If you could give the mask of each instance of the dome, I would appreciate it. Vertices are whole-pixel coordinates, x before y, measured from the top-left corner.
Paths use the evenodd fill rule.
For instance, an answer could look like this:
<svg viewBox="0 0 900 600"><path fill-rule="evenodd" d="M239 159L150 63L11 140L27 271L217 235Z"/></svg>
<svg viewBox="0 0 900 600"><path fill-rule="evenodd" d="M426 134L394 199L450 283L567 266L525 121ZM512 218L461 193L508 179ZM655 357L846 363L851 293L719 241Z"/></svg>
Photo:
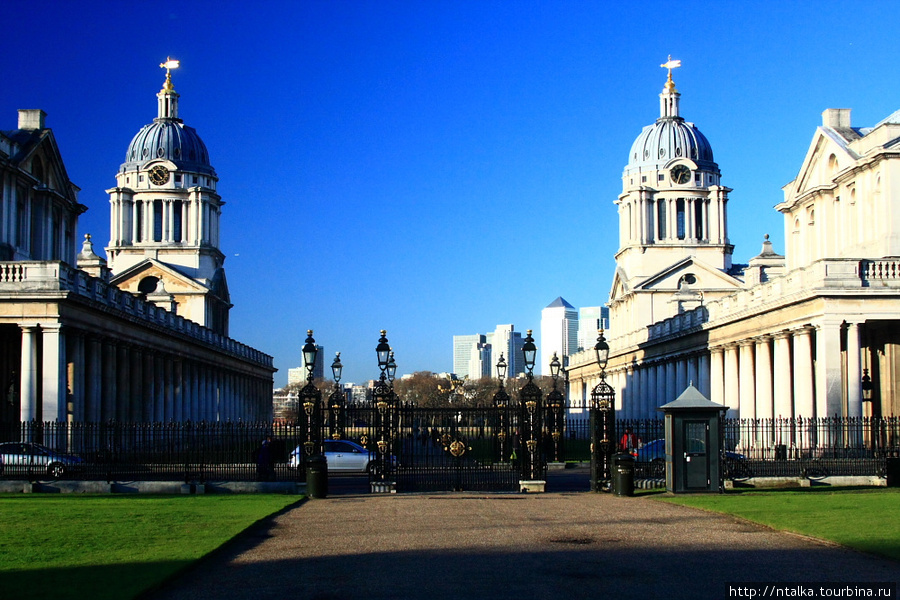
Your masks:
<svg viewBox="0 0 900 600"><path fill-rule="evenodd" d="M632 145L626 170L638 167L643 170L656 168L681 158L693 160L700 168L716 170L711 146L708 140L693 123L689 123L680 118L665 117L657 120L654 124L645 127Z"/></svg>
<svg viewBox="0 0 900 600"><path fill-rule="evenodd" d="M206 147L194 128L184 125L179 119L159 118L144 126L134 137L129 145L123 169L140 168L142 164L154 160L163 159L173 162L180 168L190 171L213 173Z"/></svg>

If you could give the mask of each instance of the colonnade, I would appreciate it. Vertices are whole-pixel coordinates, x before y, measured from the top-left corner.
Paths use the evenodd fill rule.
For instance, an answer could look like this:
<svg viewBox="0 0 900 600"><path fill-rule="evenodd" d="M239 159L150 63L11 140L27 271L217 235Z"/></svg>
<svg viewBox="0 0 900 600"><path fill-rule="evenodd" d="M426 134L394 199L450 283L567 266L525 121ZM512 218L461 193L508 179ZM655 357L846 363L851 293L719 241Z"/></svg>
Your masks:
<svg viewBox="0 0 900 600"><path fill-rule="evenodd" d="M691 383L712 401L728 407L727 417L747 419L806 418L833 416L859 417L864 415L861 388L861 381L867 353L862 336L864 325L854 322L831 320L709 345L705 348L620 363L612 358L607 369L607 380L617 391L616 409L620 418L659 418L657 407L676 399ZM589 401L591 388L599 382L599 375L594 368L589 377L570 378L571 405L576 408Z"/></svg>
<svg viewBox="0 0 900 600"><path fill-rule="evenodd" d="M714 244L726 244L727 232L724 226L727 195L723 188L714 188L711 196L687 195L677 197L657 196L650 190L642 189L639 193L622 200L621 210L625 213L620 219L622 229L621 238L624 246L630 243L650 244L656 242L708 242Z"/></svg>
<svg viewBox="0 0 900 600"><path fill-rule="evenodd" d="M192 188L187 197L155 198L134 199L127 190L118 190L112 194L111 211L111 239L113 245L129 245L143 242L184 243L192 245L210 245L218 247L219 241L219 220L221 212L217 204L213 201L217 196Z"/></svg>
<svg viewBox="0 0 900 600"><path fill-rule="evenodd" d="M138 422L188 421L271 420L271 371L234 368L242 361L207 349L191 352L177 352L179 345L172 340L156 346L107 337L54 323L21 324L20 420L93 422L111 420Z"/></svg>

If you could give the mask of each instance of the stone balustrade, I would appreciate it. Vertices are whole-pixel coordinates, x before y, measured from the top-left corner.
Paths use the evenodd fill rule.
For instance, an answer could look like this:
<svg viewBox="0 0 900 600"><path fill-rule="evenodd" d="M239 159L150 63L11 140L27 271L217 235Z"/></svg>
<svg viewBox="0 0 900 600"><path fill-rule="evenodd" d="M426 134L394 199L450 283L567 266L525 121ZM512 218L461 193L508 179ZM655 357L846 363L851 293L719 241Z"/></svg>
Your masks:
<svg viewBox="0 0 900 600"><path fill-rule="evenodd" d="M175 334L187 336L230 354L270 368L274 363L271 356L231 339L125 291L62 262L30 261L11 262L0 262L0 297L8 293L26 299L30 292L44 294L51 292L71 293L96 303L106 309L117 310L129 316L161 327Z"/></svg>

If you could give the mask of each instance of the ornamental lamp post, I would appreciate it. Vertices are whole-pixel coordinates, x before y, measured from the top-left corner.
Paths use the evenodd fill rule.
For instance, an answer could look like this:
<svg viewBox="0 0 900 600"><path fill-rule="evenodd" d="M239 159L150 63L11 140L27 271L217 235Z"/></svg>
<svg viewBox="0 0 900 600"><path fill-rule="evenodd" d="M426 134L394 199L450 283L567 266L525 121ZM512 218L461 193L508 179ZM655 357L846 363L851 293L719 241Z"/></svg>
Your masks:
<svg viewBox="0 0 900 600"><path fill-rule="evenodd" d="M550 364L550 372L553 383L552 391L548 395L547 400L550 413L551 437L553 445L553 461L558 463L563 461L563 452L562 448L564 424L565 395L558 390L557 386L561 368L561 364L555 351Z"/></svg>
<svg viewBox="0 0 900 600"><path fill-rule="evenodd" d="M329 417L330 433L331 438L335 440L340 440L343 436L343 409L346 398L340 384L343 366L340 360L340 352L337 352L331 367L335 384L334 389L329 398L329 409L330 413Z"/></svg>
<svg viewBox="0 0 900 600"><path fill-rule="evenodd" d="M508 366L502 353L496 366L499 382L499 388L493 396L493 405L497 410L494 419L494 432L497 445L496 449L498 453L499 461L502 462L512 458L508 446L509 441L508 437L509 421L510 420L508 412L510 398L505 388L504 378L506 378Z"/></svg>
<svg viewBox="0 0 900 600"><path fill-rule="evenodd" d="M321 393L315 385L313 373L318 350L313 336L313 332L310 328L307 332L307 338L302 350L304 364L307 370L307 383L301 390L299 394L299 402L303 409L300 416L303 421L301 431L304 438L302 444L307 459L322 452L321 431Z"/></svg>
<svg viewBox="0 0 900 600"><path fill-rule="evenodd" d="M379 378L375 383L372 394L372 400L376 410L375 416L376 426L377 468L370 471L371 476L383 483L387 483L388 471L392 466L392 453L394 437L393 427L394 395L392 383L396 368L396 364L392 358L392 353L386 335L386 330L381 330L381 336L376 347L376 352L379 368L381 372ZM391 383L387 382L390 377Z"/></svg>
<svg viewBox="0 0 900 600"><path fill-rule="evenodd" d="M534 383L533 372L537 352L537 348L532 337L532 330L528 330L522 349L527 379L526 384L519 390L520 408L520 448L522 464L520 487L525 490L532 489L543 491L545 482L544 477L544 460L540 440L543 430L541 405L542 395L540 388Z"/></svg>
<svg viewBox="0 0 900 600"><path fill-rule="evenodd" d="M602 328L598 332L598 338L594 348L598 365L600 369L600 382L592 389L591 398L590 419L592 436L591 447L591 491L608 491L611 480L611 471L612 459L615 449L615 391L606 381L605 370L608 362L609 352L609 346L604 337Z"/></svg>

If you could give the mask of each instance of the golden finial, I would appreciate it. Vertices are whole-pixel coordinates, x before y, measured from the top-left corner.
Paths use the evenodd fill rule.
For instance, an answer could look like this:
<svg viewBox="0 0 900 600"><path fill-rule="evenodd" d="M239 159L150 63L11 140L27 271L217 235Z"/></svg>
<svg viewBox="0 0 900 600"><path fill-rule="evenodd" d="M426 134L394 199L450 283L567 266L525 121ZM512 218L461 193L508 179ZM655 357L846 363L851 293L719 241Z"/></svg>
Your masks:
<svg viewBox="0 0 900 600"><path fill-rule="evenodd" d="M668 74L667 81L664 87L664 92L673 93L677 92L672 76L672 69L681 67L681 59L672 59L671 55L668 55L668 59L666 63L661 64L660 67L668 70Z"/></svg>
<svg viewBox="0 0 900 600"><path fill-rule="evenodd" d="M160 68L166 68L166 80L163 87L163 91L174 91L174 87L171 80L171 69L180 68L180 61L176 59L172 59L168 56L166 62L159 64Z"/></svg>

